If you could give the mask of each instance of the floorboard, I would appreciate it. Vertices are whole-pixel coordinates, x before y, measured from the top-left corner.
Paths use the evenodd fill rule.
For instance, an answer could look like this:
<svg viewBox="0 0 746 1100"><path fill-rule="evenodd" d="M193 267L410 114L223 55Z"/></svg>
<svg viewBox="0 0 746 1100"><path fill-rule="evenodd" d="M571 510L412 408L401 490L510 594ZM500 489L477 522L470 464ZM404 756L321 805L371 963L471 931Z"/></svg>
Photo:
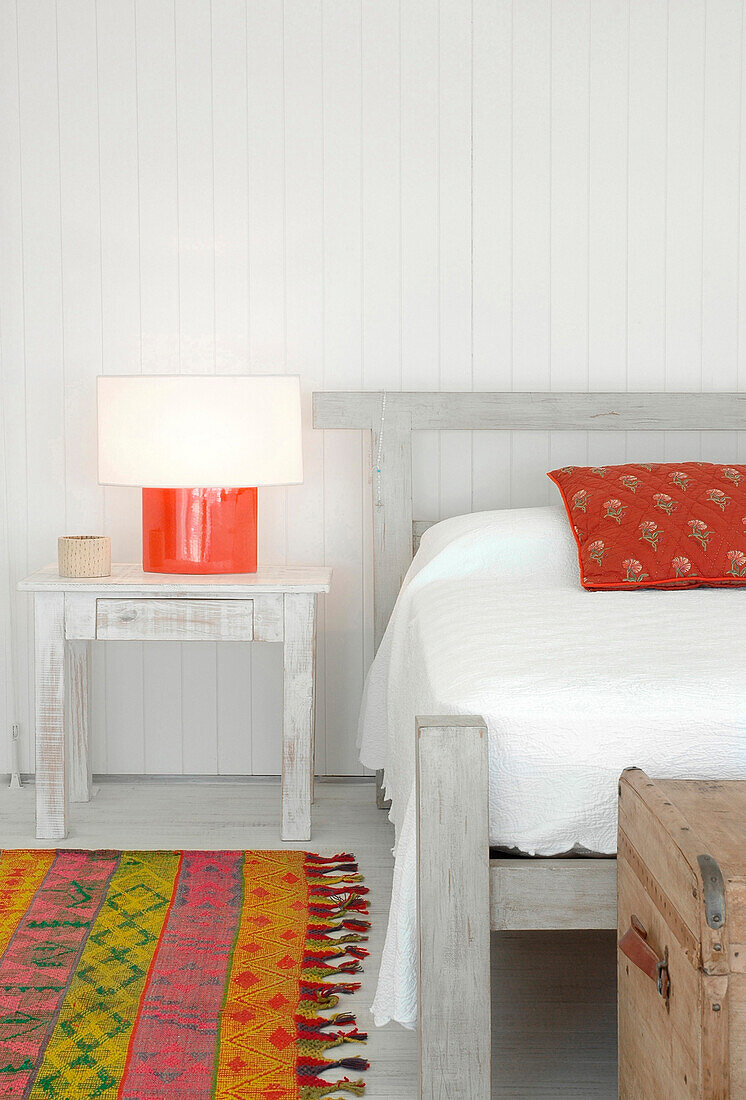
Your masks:
<svg viewBox="0 0 746 1100"><path fill-rule="evenodd" d="M576 1099L611 1100L616 1097L615 977L614 933L602 932L568 933L495 933L492 938L493 1096L505 1100ZM209 781L191 782L143 779L97 780L94 801L70 806L70 832L65 847L280 848L279 785L271 781ZM375 809L374 786L360 782L324 781L317 783L311 849L350 849L356 852L371 891L372 931L371 954L355 1006L360 1027L370 1030L367 1100L415 1100L417 1089L417 1036L395 1025L374 1029L369 1013L382 946L391 884L393 831L384 813ZM52 846L33 840L33 788L29 785L16 793L0 787L0 847Z"/></svg>

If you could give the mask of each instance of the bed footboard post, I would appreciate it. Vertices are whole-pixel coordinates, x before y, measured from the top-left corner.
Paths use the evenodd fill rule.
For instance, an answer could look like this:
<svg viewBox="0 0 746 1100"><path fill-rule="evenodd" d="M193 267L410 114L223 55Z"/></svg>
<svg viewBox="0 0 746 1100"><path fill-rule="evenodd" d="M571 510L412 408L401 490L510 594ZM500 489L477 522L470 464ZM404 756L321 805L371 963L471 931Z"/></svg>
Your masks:
<svg viewBox="0 0 746 1100"><path fill-rule="evenodd" d="M479 716L446 716L416 718L417 804L420 1080L420 1100L489 1100L491 1075L489 862L487 730Z"/></svg>

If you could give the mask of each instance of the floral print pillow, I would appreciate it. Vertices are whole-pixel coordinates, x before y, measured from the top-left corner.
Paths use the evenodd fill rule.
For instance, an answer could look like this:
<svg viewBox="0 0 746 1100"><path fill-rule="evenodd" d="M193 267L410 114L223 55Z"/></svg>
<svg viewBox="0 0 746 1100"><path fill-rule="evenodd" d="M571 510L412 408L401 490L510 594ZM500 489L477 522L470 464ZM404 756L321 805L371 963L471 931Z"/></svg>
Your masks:
<svg viewBox="0 0 746 1100"><path fill-rule="evenodd" d="M598 467L565 466L548 474L560 490L578 547L581 582L586 589L663 588L746 585L746 466L694 463L668 464L659 463Z"/></svg>

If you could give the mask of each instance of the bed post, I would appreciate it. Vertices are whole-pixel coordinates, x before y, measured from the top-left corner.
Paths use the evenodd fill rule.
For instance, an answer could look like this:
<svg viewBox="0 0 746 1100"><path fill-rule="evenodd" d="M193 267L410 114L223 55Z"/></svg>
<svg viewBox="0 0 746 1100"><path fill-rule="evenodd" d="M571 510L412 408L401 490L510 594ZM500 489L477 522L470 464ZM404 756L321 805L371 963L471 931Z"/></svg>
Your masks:
<svg viewBox="0 0 746 1100"><path fill-rule="evenodd" d="M480 716L446 716L416 718L419 1006L421 1100L489 1100L491 1075L489 862L487 730Z"/></svg>
<svg viewBox="0 0 746 1100"><path fill-rule="evenodd" d="M411 429L405 414L384 406L385 394L381 394L381 421L372 431L373 481L374 597L374 645L376 652L384 634L406 572L412 560L412 462ZM383 793L383 770L376 773L376 802L380 810L390 806Z"/></svg>

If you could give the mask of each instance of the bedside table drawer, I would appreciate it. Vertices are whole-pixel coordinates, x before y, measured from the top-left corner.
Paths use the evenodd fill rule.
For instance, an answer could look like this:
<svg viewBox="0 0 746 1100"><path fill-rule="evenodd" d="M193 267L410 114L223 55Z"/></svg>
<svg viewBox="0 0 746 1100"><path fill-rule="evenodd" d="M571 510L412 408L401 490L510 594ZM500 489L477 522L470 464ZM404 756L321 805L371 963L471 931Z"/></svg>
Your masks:
<svg viewBox="0 0 746 1100"><path fill-rule="evenodd" d="M96 638L103 640L168 640L181 641L196 640L251 641L254 635L254 613L253 600L147 599L114 599L105 598L96 600Z"/></svg>

